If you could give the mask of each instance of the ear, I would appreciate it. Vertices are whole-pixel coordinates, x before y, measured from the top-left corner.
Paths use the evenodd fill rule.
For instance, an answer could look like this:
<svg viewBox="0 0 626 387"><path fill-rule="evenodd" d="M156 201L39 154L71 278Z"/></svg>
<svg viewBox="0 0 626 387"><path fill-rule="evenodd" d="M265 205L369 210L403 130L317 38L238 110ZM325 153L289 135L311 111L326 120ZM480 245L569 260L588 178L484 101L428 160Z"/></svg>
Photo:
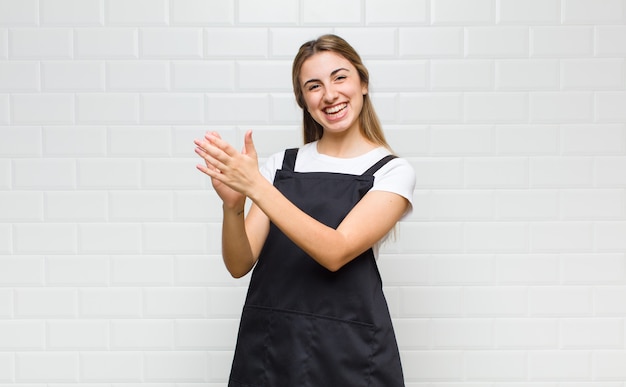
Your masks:
<svg viewBox="0 0 626 387"><path fill-rule="evenodd" d="M362 84L362 95L364 95L364 96L368 94L368 88L367 84L363 83Z"/></svg>

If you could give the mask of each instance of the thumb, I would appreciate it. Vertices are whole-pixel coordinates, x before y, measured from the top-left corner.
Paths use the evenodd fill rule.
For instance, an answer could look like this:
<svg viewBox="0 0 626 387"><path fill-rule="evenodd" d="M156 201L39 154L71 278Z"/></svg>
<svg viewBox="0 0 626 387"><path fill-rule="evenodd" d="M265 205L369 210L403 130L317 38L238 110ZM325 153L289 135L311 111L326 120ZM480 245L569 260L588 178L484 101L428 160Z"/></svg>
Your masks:
<svg viewBox="0 0 626 387"><path fill-rule="evenodd" d="M245 133L244 140L244 148L242 153L252 157L257 157L257 153L253 142L252 135L252 131L250 130Z"/></svg>

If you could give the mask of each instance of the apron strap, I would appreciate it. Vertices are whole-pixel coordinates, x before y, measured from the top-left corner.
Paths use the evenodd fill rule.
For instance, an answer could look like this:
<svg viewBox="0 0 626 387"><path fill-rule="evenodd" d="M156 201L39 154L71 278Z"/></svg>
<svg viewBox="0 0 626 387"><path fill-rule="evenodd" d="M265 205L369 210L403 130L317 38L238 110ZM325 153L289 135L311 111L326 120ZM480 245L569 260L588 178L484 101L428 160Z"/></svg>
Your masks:
<svg viewBox="0 0 626 387"><path fill-rule="evenodd" d="M372 175L376 172L382 167L386 164L393 159L397 158L397 156L393 155L387 155L380 160L361 175L364 176L368 176Z"/></svg>
<svg viewBox="0 0 626 387"><path fill-rule="evenodd" d="M294 172L295 164L296 159L298 151L298 148L292 148L290 149L286 149L285 152L283 160L282 169L287 171Z"/></svg>

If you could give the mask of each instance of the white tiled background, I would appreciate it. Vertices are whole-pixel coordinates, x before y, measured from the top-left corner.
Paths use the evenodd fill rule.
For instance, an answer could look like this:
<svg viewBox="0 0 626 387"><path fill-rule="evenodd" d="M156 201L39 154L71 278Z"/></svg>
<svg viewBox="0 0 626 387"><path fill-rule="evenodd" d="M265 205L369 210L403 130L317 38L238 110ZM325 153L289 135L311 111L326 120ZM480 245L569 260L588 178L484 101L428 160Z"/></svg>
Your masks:
<svg viewBox="0 0 626 387"><path fill-rule="evenodd" d="M398 242L387 245L379 261L400 345L408 387L625 387L626 375L626 0L0 0L0 386L225 387L246 281L230 280L219 258L220 204L205 177L196 171L192 140L211 128L239 146L243 131L254 128L257 147L263 156L300 143L299 117L290 88L290 62L301 43L329 31L343 36L359 50L370 70L372 96L394 150L411 161L417 172L414 215L400 225Z"/></svg>

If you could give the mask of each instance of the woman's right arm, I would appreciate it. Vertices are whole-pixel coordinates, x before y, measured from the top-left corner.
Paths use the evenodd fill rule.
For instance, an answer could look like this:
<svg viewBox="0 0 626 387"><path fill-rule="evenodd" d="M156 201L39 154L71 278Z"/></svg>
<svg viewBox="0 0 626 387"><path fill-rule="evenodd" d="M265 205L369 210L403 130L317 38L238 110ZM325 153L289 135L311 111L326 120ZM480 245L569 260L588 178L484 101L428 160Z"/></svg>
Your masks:
<svg viewBox="0 0 626 387"><path fill-rule="evenodd" d="M245 275L252 269L256 262L269 231L269 218L253 203L246 217L242 208L229 208L224 205L223 210L222 237L222 254L226 268L234 278L239 278Z"/></svg>

